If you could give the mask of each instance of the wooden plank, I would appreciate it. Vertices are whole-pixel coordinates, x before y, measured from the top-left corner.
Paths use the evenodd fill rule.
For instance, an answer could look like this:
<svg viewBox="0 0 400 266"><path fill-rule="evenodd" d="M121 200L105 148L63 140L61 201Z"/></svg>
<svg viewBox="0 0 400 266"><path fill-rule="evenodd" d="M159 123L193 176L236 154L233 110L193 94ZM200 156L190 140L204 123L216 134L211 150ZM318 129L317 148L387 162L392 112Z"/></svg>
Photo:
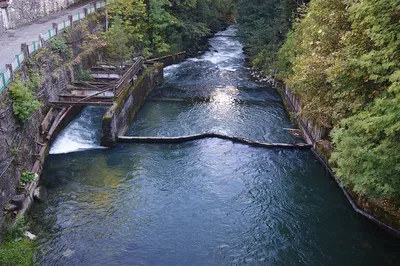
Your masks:
<svg viewBox="0 0 400 266"><path fill-rule="evenodd" d="M53 119L54 115L54 110L52 106L46 115L40 126L40 130L42 135L44 135L49 127L52 119Z"/></svg>
<svg viewBox="0 0 400 266"><path fill-rule="evenodd" d="M117 98L122 92L127 84L132 82L134 76L139 72L142 67L142 59L137 59L139 60L135 61L129 69L123 76L120 80L115 87L115 94Z"/></svg>
<svg viewBox="0 0 400 266"><path fill-rule="evenodd" d="M154 62L163 60L174 56L178 56L181 55L186 54L186 51L181 51L183 52L178 52L173 55L172 54L157 58L154 58L146 60L146 62Z"/></svg>
<svg viewBox="0 0 400 266"><path fill-rule="evenodd" d="M49 103L60 106L72 106L79 105L96 106L108 106L112 105L112 102L79 102L61 101L54 101Z"/></svg>
<svg viewBox="0 0 400 266"><path fill-rule="evenodd" d="M85 100L104 101L112 101L114 97L112 96L102 96L104 95L99 96L99 94L102 94L110 90L110 89L105 90L107 91L100 91L92 94L86 95L66 94L59 94L59 101L78 101Z"/></svg>

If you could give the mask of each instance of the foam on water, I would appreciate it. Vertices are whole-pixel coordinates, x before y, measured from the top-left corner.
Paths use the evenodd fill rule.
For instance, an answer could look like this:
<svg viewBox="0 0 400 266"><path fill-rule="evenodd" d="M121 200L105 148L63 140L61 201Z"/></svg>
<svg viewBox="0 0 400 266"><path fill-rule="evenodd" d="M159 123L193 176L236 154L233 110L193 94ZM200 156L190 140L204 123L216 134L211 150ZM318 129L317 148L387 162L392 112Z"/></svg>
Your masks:
<svg viewBox="0 0 400 266"><path fill-rule="evenodd" d="M58 154L67 153L84 150L90 149L94 149L105 148L99 145L100 143L101 117L104 113L105 109L104 107L87 107L82 111L80 115L69 124L59 135L53 143L50 150L50 154Z"/></svg>

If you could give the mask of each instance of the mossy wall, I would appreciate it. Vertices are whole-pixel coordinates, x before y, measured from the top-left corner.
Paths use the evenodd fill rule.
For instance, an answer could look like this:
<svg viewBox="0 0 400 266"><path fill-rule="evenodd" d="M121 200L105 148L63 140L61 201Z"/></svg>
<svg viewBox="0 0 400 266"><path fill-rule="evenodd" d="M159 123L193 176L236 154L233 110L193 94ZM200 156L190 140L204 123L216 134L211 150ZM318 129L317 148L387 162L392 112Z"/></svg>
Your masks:
<svg viewBox="0 0 400 266"><path fill-rule="evenodd" d="M102 126L102 131L101 146L111 147L114 146L119 135L124 135L128 129L133 119L144 102L148 94L163 81L163 64L156 64L156 65L146 68L133 84L128 86L122 93L118 99L114 101L113 105L108 110L103 117Z"/></svg>

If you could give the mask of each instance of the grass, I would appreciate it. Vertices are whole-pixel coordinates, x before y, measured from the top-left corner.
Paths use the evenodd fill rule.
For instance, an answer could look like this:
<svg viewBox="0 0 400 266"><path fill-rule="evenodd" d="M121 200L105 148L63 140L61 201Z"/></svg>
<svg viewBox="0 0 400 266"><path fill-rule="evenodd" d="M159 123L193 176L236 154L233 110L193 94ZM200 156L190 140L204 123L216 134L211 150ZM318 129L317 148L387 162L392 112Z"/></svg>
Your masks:
<svg viewBox="0 0 400 266"><path fill-rule="evenodd" d="M26 224L23 218L20 218L15 225L8 227L5 231L3 235L3 241L0 245L0 265L9 266L19 266L34 265L33 261L34 247L34 242L31 240L23 236L23 233L27 228Z"/></svg>
<svg viewBox="0 0 400 266"><path fill-rule="evenodd" d="M33 260L34 246L33 241L27 238L21 238L18 242L12 241L6 241L0 244L0 265L9 266L16 266L34 265Z"/></svg>

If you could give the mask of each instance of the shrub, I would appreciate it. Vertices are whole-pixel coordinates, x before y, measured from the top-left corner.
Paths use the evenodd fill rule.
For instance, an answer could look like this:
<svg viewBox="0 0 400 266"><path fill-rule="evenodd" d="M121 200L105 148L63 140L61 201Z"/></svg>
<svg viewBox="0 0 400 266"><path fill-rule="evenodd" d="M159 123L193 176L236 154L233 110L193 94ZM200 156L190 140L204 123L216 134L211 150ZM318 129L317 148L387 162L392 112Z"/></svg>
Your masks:
<svg viewBox="0 0 400 266"><path fill-rule="evenodd" d="M30 183L35 180L35 174L31 172L23 172L21 176L20 184L22 185L26 185L26 184Z"/></svg>
<svg viewBox="0 0 400 266"><path fill-rule="evenodd" d="M83 70L82 67L80 67L77 74L77 80L80 81L89 81L93 80L93 77L92 77L90 72L88 71Z"/></svg>
<svg viewBox="0 0 400 266"><path fill-rule="evenodd" d="M12 104L13 112L20 122L25 122L30 116L40 105L32 91L33 85L31 81L29 81L27 87L21 79L17 79L10 87L9 91L12 99Z"/></svg>

